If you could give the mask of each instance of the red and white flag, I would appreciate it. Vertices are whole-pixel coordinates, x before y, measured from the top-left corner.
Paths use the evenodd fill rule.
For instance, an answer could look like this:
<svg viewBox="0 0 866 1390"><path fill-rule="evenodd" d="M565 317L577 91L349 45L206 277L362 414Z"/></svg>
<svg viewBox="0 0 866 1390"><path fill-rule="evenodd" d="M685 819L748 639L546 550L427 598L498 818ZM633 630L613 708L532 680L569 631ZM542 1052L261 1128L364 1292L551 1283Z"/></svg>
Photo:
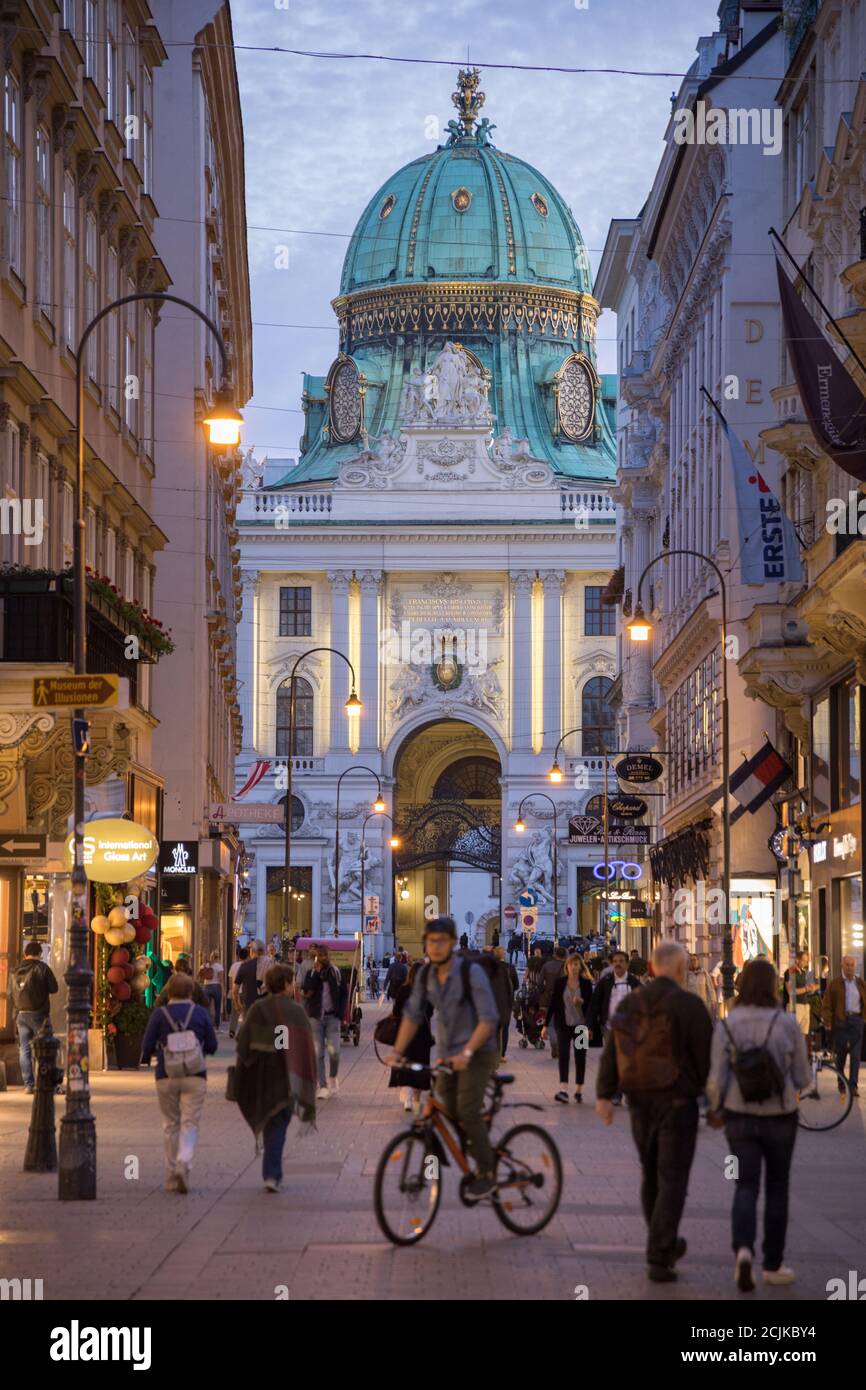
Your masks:
<svg viewBox="0 0 866 1390"><path fill-rule="evenodd" d="M250 791L258 785L269 769L271 765L270 760L264 761L256 761L251 773L243 787L236 793L234 800L239 801Z"/></svg>

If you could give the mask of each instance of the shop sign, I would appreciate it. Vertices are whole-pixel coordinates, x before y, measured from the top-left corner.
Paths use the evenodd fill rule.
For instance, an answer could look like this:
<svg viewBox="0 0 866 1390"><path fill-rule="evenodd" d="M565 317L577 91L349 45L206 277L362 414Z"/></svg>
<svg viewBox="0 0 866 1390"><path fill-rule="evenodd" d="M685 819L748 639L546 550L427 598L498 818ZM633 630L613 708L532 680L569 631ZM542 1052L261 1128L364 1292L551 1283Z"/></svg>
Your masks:
<svg viewBox="0 0 866 1390"><path fill-rule="evenodd" d="M594 816L579 815L569 818L569 843L574 845L593 846L602 846L605 842L603 822ZM650 826L617 826L608 826L607 842L609 846L646 845L650 844Z"/></svg>
<svg viewBox="0 0 866 1390"><path fill-rule="evenodd" d="M637 819L646 814L648 808L646 801L636 796L620 795L609 799L609 813L617 818L630 820Z"/></svg>
<svg viewBox="0 0 866 1390"><path fill-rule="evenodd" d="M834 837L833 846L833 858L845 858L857 852L857 841L855 836L850 833L846 833L839 837Z"/></svg>
<svg viewBox="0 0 866 1390"><path fill-rule="evenodd" d="M123 883L138 877L151 868L159 852L159 843L146 827L122 818L107 818L86 823L84 829L83 852L85 875L92 881L111 883ZM67 861L72 866L74 850L74 837L70 836L66 841Z"/></svg>
<svg viewBox="0 0 866 1390"><path fill-rule="evenodd" d="M158 869L161 876L174 877L192 877L198 872L198 856L199 846L197 841L164 841L160 843Z"/></svg>
<svg viewBox="0 0 866 1390"><path fill-rule="evenodd" d="M657 759L647 754L635 754L627 756L615 765L616 776L621 779L632 783L641 784L652 782L658 779L662 775L663 766Z"/></svg>
<svg viewBox="0 0 866 1390"><path fill-rule="evenodd" d="M827 841L821 841L815 843L813 847L813 862L817 863L826 861L827 853Z"/></svg>

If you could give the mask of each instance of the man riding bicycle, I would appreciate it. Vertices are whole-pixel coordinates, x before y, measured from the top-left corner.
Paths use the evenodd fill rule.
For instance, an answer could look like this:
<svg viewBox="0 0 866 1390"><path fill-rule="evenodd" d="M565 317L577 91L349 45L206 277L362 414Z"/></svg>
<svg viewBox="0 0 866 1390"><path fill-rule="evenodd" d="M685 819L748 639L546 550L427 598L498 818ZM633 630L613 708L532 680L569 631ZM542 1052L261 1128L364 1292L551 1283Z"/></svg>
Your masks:
<svg viewBox="0 0 866 1390"><path fill-rule="evenodd" d="M486 1087L500 1060L497 1033L500 1015L485 971L478 963L461 963L454 953L458 932L452 917L440 916L426 923L423 944L430 963L418 971L413 991L404 1010L393 1053L385 1060L389 1066L398 1067L404 1063L404 1054L425 1017L425 1006L429 1001L436 1013L437 1062L447 1061L453 1072L437 1076L437 1099L466 1136L468 1149L476 1163L477 1175L467 1186L465 1200L477 1202L493 1193L495 1161L487 1126L482 1117Z"/></svg>

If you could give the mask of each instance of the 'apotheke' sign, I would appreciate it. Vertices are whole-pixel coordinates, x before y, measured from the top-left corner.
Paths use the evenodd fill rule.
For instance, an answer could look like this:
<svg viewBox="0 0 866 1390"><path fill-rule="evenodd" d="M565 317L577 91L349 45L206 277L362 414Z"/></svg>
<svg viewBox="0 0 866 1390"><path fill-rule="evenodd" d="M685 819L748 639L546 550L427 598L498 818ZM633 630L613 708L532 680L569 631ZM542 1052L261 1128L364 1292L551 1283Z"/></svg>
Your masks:
<svg viewBox="0 0 866 1390"><path fill-rule="evenodd" d="M163 841L160 845L158 868L161 875L168 877L194 876L198 870L198 856L199 846L197 841Z"/></svg>

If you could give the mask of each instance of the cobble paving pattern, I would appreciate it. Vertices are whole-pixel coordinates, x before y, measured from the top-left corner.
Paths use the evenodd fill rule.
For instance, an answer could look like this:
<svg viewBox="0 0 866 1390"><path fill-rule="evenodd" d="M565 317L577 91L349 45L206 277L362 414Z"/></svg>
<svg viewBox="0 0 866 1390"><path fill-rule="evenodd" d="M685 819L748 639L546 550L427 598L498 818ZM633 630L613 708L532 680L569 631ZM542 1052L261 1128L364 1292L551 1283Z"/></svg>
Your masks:
<svg viewBox="0 0 866 1390"><path fill-rule="evenodd" d="M31 1104L20 1089L0 1094L0 1277L43 1278L46 1299L125 1300L272 1300L284 1289L292 1300L460 1300L575 1299L585 1286L590 1300L744 1300L733 1287L729 1219L732 1185L725 1177L725 1137L702 1126L682 1231L690 1246L676 1285L649 1285L644 1266L644 1228L638 1205L639 1174L625 1107L609 1130L593 1114L594 1078L599 1054L591 1051L584 1105L555 1105L556 1069L547 1052L512 1050L506 1069L517 1074L507 1100L539 1103L544 1112L504 1111L499 1128L523 1118L539 1121L553 1132L563 1157L564 1185L561 1207L545 1233L529 1238L511 1236L487 1209L468 1210L459 1202L455 1173L445 1168L442 1206L432 1232L414 1249L394 1249L381 1237L372 1208L373 1177L379 1153L406 1120L371 1044L375 1008L367 1005L361 1047L343 1047L339 1094L319 1105L318 1131L303 1138L289 1128L282 1193L265 1195L253 1141L235 1106L224 1100L225 1071L234 1050L224 1031L218 1057L209 1064L209 1087L189 1196L164 1193L161 1129L152 1071L96 1073L92 1082L98 1141L98 1200L94 1203L58 1203L56 1175L21 1172ZM866 1155L863 1099L841 1128L824 1134L799 1133L794 1159L787 1261L798 1271L798 1284L783 1290L759 1289L746 1302L826 1299L826 1280L866 1269L866 1226L856 1206ZM126 1178L133 1158L139 1177Z"/></svg>

